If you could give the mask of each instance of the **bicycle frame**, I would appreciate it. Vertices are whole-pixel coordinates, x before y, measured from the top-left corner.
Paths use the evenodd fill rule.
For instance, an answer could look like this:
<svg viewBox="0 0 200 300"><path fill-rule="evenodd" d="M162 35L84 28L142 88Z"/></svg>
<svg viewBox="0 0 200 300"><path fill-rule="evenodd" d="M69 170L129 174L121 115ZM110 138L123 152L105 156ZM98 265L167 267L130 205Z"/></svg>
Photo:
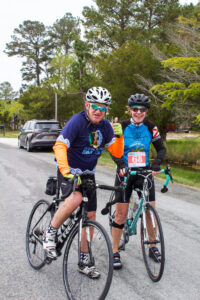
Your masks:
<svg viewBox="0 0 200 300"><path fill-rule="evenodd" d="M60 227L57 234L56 249L59 257L63 251L63 280L68 299L82 299L86 294L88 299L105 299L110 287L113 273L112 262L113 257L112 252L112 246L108 234L102 225L96 221L88 219L88 198L96 188L100 188L110 190L116 190L115 187L106 186L95 184L93 177L85 176L82 180L81 192L83 196L82 202L65 222ZM29 263L33 269L38 270L52 262L54 258L48 257L43 248L43 242L45 234L54 214L57 210L61 201L68 197L67 193L61 197L59 187L57 184L56 194L51 203L47 200L42 199L36 202L32 209L28 220L26 232L26 252ZM71 192L75 192L76 183L75 180L71 182L74 188ZM97 284L91 279L99 279ZM102 264L102 250L104 254ZM65 251L62 250L66 244Z"/></svg>
<svg viewBox="0 0 200 300"><path fill-rule="evenodd" d="M129 236L135 234L136 230L137 223L139 218L142 212L142 214L144 227L146 231L146 217L145 206L148 202L150 205L149 198L148 182L148 178L151 174L151 173L147 175L139 175L142 176L144 178L143 187L142 189L137 189L139 188L133 189L138 193L139 201L139 205L133 220L132 221L129 219L126 220L128 226L128 230ZM166 174L166 180L163 186L166 188L169 183L170 179L170 175L165 173L167 172L166 171L165 169L162 169L161 172L162 173ZM136 175L137 173L137 171L130 171L129 175ZM155 227L155 223L153 217L151 216L150 215L153 227ZM125 182L127 180L126 178Z"/></svg>
<svg viewBox="0 0 200 300"><path fill-rule="evenodd" d="M61 255L61 251L66 241L71 233L78 223L79 223L79 247L81 246L82 226L83 223L87 221L88 217L87 216L87 211L88 199L86 195L87 186L87 183L86 186L86 190L84 187L83 190L83 200L76 213L72 213L72 214L69 218L71 219L67 225L66 227L63 223L64 228L60 236L58 236L58 241L56 247L56 248L58 255ZM57 186L56 196L54 199L54 201L50 206L49 210L52 209L52 204L54 207L55 212L59 206L59 202L63 201L65 197L64 195L63 195L60 200L59 196L60 194L60 189L58 183ZM118 188L110 186L95 184L91 181L88 185L88 188L96 189L98 188L108 190L118 190ZM88 245L88 249L91 249L90 244L90 237L89 228L86 228L87 241ZM76 175L74 180L73 187L73 191L74 193L75 189L77 182L78 177ZM91 251L89 251L89 252L92 260L92 255Z"/></svg>
<svg viewBox="0 0 200 300"><path fill-rule="evenodd" d="M61 255L61 251L66 241L71 233L73 229L74 227L75 229L76 224L81 223L80 218L81 220L81 215L80 211L82 210L80 210L75 214L73 216L73 214L68 218L70 218L69 222L66 227L64 224L61 226L65 227L65 228L62 233L58 236L58 241L56 245L56 248L58 255Z"/></svg>
<svg viewBox="0 0 200 300"><path fill-rule="evenodd" d="M152 170L147 170L142 168L135 171L128 169L126 175L123 180L119 186L119 190L122 194L125 204L129 204L125 202L125 193L129 176L134 175L141 176L144 178L142 188L135 187L137 188L132 189L137 192L137 196L139 199L138 208L134 212L134 216L131 212L127 218L124 226L118 248L120 250L125 250L125 246L129 241L129 236L136 234L136 230L137 224L139 217L141 218L141 224L140 229L142 252L145 266L148 274L152 281L156 282L160 280L163 274L165 261L165 254L164 237L161 222L158 214L155 208L149 200L149 188L150 190L149 181L152 180L148 177L152 175ZM109 224L112 231L112 223L114 218L116 214L116 210L112 211L112 205L116 204L118 199L114 193L112 193L109 200L106 205L101 211L102 214L105 215L109 213ZM168 188L167 188L170 178L173 183L169 164L166 169L163 169L160 171L166 175L166 180L161 191L163 193L167 192Z"/></svg>

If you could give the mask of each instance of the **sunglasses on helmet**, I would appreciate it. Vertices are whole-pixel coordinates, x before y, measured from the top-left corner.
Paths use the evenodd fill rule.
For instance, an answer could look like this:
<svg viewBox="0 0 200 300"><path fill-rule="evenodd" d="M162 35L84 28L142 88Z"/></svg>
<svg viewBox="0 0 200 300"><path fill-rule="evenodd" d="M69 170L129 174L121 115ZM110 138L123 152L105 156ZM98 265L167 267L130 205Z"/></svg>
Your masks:
<svg viewBox="0 0 200 300"><path fill-rule="evenodd" d="M90 106L91 106L93 110L100 110L100 112L106 112L107 111L107 107L104 107L98 106L94 104L90 104Z"/></svg>

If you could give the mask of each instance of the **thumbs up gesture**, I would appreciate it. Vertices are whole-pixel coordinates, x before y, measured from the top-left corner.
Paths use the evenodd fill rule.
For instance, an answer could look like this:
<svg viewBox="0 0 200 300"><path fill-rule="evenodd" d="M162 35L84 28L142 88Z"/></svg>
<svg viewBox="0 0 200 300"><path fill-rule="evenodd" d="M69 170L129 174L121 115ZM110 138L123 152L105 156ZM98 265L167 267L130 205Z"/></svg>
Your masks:
<svg viewBox="0 0 200 300"><path fill-rule="evenodd" d="M123 135L122 128L121 124L119 123L118 122L118 117L115 117L114 119L114 123L112 125L114 132L115 136L117 137L121 137Z"/></svg>

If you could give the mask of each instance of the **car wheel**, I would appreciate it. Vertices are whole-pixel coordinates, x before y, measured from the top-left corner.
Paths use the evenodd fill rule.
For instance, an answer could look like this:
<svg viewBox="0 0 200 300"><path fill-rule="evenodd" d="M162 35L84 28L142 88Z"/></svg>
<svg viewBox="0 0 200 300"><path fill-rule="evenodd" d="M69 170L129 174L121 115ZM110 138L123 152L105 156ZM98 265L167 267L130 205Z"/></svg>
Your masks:
<svg viewBox="0 0 200 300"><path fill-rule="evenodd" d="M27 152L31 152L32 150L32 148L29 140L27 138L26 144L26 148Z"/></svg>
<svg viewBox="0 0 200 300"><path fill-rule="evenodd" d="M18 139L18 148L21 149L23 148L21 144L21 142L19 138Z"/></svg>

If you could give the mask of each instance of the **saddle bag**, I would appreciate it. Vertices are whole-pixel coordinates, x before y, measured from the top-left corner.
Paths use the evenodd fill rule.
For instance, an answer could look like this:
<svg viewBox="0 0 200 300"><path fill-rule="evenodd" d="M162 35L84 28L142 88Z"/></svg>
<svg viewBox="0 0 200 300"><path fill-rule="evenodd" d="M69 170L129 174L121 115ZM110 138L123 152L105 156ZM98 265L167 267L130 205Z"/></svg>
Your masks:
<svg viewBox="0 0 200 300"><path fill-rule="evenodd" d="M46 184L46 188L45 192L47 195L51 195L51 196L56 194L57 178L58 177L53 176L49 176Z"/></svg>

